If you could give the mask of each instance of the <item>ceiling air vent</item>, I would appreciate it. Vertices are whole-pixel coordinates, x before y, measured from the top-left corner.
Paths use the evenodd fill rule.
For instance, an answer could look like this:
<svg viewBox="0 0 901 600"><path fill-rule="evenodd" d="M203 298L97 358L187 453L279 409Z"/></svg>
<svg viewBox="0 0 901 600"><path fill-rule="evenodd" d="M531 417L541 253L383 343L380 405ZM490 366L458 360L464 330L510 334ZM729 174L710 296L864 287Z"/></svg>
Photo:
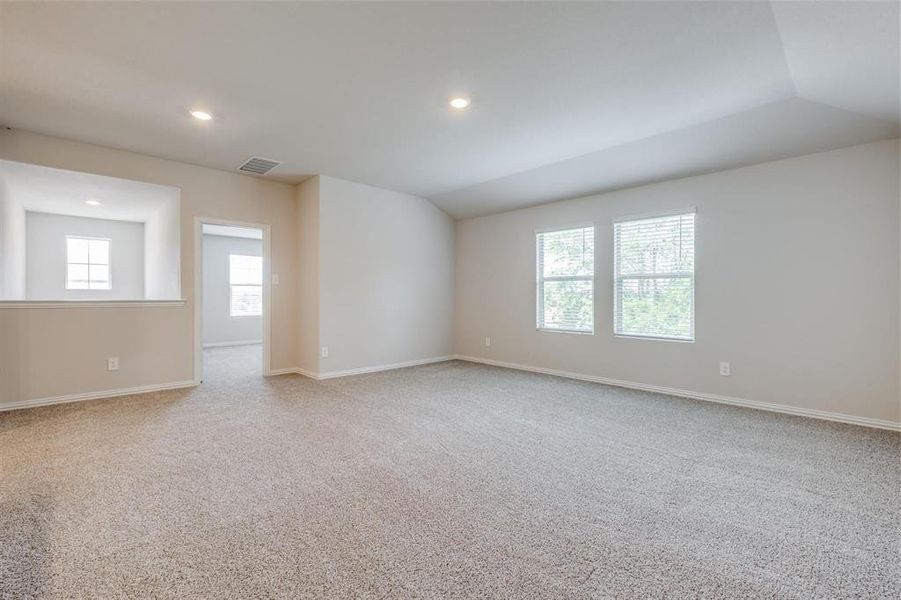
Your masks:
<svg viewBox="0 0 901 600"><path fill-rule="evenodd" d="M282 164L281 162L254 156L249 159L238 168L239 171L260 175L264 175L276 167Z"/></svg>

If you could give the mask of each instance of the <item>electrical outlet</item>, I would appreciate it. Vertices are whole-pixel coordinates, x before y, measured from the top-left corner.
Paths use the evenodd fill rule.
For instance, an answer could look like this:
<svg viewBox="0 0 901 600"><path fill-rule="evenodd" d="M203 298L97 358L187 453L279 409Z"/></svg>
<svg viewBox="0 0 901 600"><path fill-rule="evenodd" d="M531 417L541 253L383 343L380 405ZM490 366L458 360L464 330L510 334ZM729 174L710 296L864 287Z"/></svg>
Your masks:
<svg viewBox="0 0 901 600"><path fill-rule="evenodd" d="M731 364L728 362L720 362L719 372L721 376L731 376Z"/></svg>
<svg viewBox="0 0 901 600"><path fill-rule="evenodd" d="M108 357L108 371L115 371L119 370L119 357Z"/></svg>
<svg viewBox="0 0 901 600"><path fill-rule="evenodd" d="M490 348L491 346L491 338L489 337L485 337L484 344L486 348Z"/></svg>
<svg viewBox="0 0 901 600"><path fill-rule="evenodd" d="M323 346L321 350L321 357L324 358L328 358L328 348L327 346Z"/></svg>
<svg viewBox="0 0 901 600"><path fill-rule="evenodd" d="M273 273L272 276L272 285L278 285L279 283L279 276L277 273Z"/></svg>

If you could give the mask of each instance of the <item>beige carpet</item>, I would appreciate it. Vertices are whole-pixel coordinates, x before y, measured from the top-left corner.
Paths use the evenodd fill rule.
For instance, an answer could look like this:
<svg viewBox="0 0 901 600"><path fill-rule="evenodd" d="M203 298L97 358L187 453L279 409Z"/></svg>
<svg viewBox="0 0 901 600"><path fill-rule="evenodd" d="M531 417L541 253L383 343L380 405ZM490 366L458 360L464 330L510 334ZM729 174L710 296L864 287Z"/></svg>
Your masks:
<svg viewBox="0 0 901 600"><path fill-rule="evenodd" d="M208 350L208 377L201 388L0 414L0 597L109 597L620 598L778 598L899 598L901 447L898 434L772 414L458 362L322 382L291 375L265 380L255 375L258 347Z"/></svg>

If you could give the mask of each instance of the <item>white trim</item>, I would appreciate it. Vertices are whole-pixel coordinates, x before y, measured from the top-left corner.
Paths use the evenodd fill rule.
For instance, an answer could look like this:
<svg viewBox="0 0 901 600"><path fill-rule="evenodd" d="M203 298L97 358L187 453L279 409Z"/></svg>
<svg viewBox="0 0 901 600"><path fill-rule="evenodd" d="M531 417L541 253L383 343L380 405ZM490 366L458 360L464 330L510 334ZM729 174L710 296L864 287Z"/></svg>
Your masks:
<svg viewBox="0 0 901 600"><path fill-rule="evenodd" d="M693 207L689 209L668 211L660 213L648 213L644 216L614 218L612 223L613 259L613 329L615 337L627 337L640 340L657 340L678 341L694 343L696 339L696 310L697 286L696 275L697 209ZM620 254L621 248L620 237L617 233L618 226L625 223L656 220L671 217L689 215L693 215L692 226L693 231L692 252L693 258L691 271L684 271L660 273L634 273L623 275L620 271ZM632 333L620 331L622 324L622 313L621 298L622 284L624 280L661 279L688 279L691 285L690 328L689 337L678 336L656 335L652 333Z"/></svg>
<svg viewBox="0 0 901 600"><path fill-rule="evenodd" d="M81 290L95 290L108 291L112 290L112 249L111 238L106 238L72 235L65 235L66 245L65 289L78 291ZM107 244L107 258L108 262L104 265L101 263L92 263L90 260L90 250L88 250L88 263L83 263L75 262L69 260L69 249L68 241L71 239L84 240L89 241L105 241ZM70 265L88 266L88 288L70 287L69 270ZM106 287L97 288L91 287L91 271L90 267L95 264L98 266L106 266L108 271L107 283Z"/></svg>
<svg viewBox="0 0 901 600"><path fill-rule="evenodd" d="M210 225L202 229L202 234L223 237L262 240L262 233L258 231L254 228L241 231L237 228L233 227L223 231L221 227L216 225Z"/></svg>
<svg viewBox="0 0 901 600"><path fill-rule="evenodd" d="M179 299L177 300L0 300L0 309L28 309L73 308L121 308L152 307L185 306L187 300Z"/></svg>
<svg viewBox="0 0 901 600"><path fill-rule="evenodd" d="M203 347L202 340L202 254L203 224L231 226L260 229L263 233L263 307L262 376L268 376L273 374L271 370L270 342L271 334L271 233L270 224L254 223L209 217L195 216L194 221L194 373L194 385L199 385L202 380L203 361L202 356Z"/></svg>
<svg viewBox="0 0 901 600"><path fill-rule="evenodd" d="M669 395L779 413L896 431L901 431L901 422L896 422L818 410L801 408L785 405L666 387L559 370L536 367L469 356L457 355L456 359L464 361L579 380L632 389L654 392Z"/></svg>
<svg viewBox="0 0 901 600"><path fill-rule="evenodd" d="M308 370L297 367L292 370L293 373L298 374L305 377L316 380L319 380L320 378L318 374L312 371L308 371Z"/></svg>
<svg viewBox="0 0 901 600"><path fill-rule="evenodd" d="M322 380L383 371L398 369L453 360L455 359L455 355L449 355L445 356L435 357L390 364L380 365L337 371L327 371L316 374L316 378Z"/></svg>
<svg viewBox="0 0 901 600"><path fill-rule="evenodd" d="M539 228L534 229L535 234L549 233L579 229L591 227L595 228L596 224L593 220L589 222L582 222L574 224L568 224L564 225Z"/></svg>
<svg viewBox="0 0 901 600"><path fill-rule="evenodd" d="M100 391L18 401L0 404L0 412L5 411L58 404L110 398L145 393L194 387L194 380L185 380L176 382Z"/></svg>
<svg viewBox="0 0 901 600"><path fill-rule="evenodd" d="M696 341L692 338L672 337L634 334L626 334L614 333L614 337L618 338L649 341L677 342L686 343L693 343Z"/></svg>
<svg viewBox="0 0 901 600"><path fill-rule="evenodd" d="M384 371L399 369L454 360L460 358L455 355L448 355L444 356L409 361L337 371L315 372L298 367L278 369L271 372L271 375L279 375L293 373L316 380L323 380Z"/></svg>
<svg viewBox="0 0 901 600"><path fill-rule="evenodd" d="M694 277L694 271L679 271L677 272L660 272L640 274L632 274L618 275L618 279L668 279L690 278Z"/></svg>
<svg viewBox="0 0 901 600"><path fill-rule="evenodd" d="M236 346L253 345L262 344L262 340L253 340L249 341L231 341L221 342L203 343L203 348L231 347Z"/></svg>
<svg viewBox="0 0 901 600"><path fill-rule="evenodd" d="M688 207L683 209L676 209L653 212L642 213L631 215L625 215L611 218L613 224L624 221L636 221L649 220L660 217L666 217L686 214L697 213L697 207Z"/></svg>
<svg viewBox="0 0 901 600"><path fill-rule="evenodd" d="M285 367L287 368L270 369L269 376L275 376L289 374L294 374L298 373L298 368L294 367Z"/></svg>
<svg viewBox="0 0 901 600"><path fill-rule="evenodd" d="M558 328L552 328L536 327L536 331L540 332L555 333L560 333L580 335L594 335L594 330L577 330Z"/></svg>
<svg viewBox="0 0 901 600"><path fill-rule="evenodd" d="M536 229L534 235L535 242L534 247L535 253L533 258L536 269L536 282L534 287L535 325L537 331L553 331L565 333L574 333L594 335L594 329L597 306L596 301L597 286L595 281L597 272L596 224L592 222L578 226L571 226L560 229L555 228L540 230ZM591 285L591 328L587 330L577 330L562 328L550 328L545 326L544 309L544 295L545 283L551 282L568 281L588 281ZM567 275L545 276L543 269L544 259L543 238L544 234L569 231L585 230L591 228L592 246L592 271L590 275Z"/></svg>

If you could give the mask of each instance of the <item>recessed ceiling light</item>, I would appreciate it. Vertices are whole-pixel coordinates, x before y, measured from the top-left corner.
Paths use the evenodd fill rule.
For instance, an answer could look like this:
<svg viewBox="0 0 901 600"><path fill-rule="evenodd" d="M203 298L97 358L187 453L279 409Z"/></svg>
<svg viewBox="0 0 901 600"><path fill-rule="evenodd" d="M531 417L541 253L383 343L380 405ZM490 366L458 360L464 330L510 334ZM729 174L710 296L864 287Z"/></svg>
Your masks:
<svg viewBox="0 0 901 600"><path fill-rule="evenodd" d="M102 203L98 201L93 199L90 199L85 201L85 205L86 204L90 206L97 206L101 204Z"/></svg>
<svg viewBox="0 0 901 600"><path fill-rule="evenodd" d="M449 100L449 104L452 108L457 109L464 109L468 107L471 103L471 99L464 97L454 97Z"/></svg>
<svg viewBox="0 0 901 600"><path fill-rule="evenodd" d="M192 110L190 113L193 117L199 120L208 121L213 119L212 114L201 110Z"/></svg>

